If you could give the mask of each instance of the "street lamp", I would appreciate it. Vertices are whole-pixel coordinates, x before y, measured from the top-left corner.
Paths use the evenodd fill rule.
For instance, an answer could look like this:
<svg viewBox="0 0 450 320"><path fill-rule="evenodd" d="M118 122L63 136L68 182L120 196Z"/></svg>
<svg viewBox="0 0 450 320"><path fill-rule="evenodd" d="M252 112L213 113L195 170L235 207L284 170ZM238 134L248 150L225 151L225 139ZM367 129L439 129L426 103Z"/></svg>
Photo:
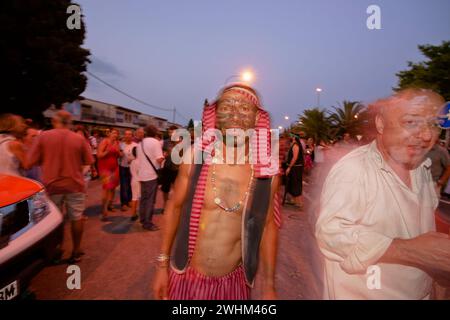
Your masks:
<svg viewBox="0 0 450 320"><path fill-rule="evenodd" d="M224 85L225 85L233 78L240 78L240 80L247 83L252 81L254 77L254 73L249 70L246 70L240 74L235 74L230 76L225 80Z"/></svg>
<svg viewBox="0 0 450 320"><path fill-rule="evenodd" d="M253 78L253 74L252 72L247 70L243 72L241 77L243 81L247 82L251 82Z"/></svg>
<svg viewBox="0 0 450 320"><path fill-rule="evenodd" d="M320 107L320 94L322 91L322 89L318 87L317 89L316 87L317 97L317 106Z"/></svg>
<svg viewBox="0 0 450 320"><path fill-rule="evenodd" d="M285 116L284 118L285 120L289 120L289 116Z"/></svg>

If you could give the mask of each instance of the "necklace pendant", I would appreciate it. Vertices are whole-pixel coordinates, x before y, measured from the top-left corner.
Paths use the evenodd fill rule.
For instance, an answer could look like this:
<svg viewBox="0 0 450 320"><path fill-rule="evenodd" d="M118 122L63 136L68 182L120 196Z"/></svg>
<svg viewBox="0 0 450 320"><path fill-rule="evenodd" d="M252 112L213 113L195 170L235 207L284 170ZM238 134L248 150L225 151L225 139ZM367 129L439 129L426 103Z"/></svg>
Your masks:
<svg viewBox="0 0 450 320"><path fill-rule="evenodd" d="M221 199L217 197L214 199L215 204L219 205L221 203Z"/></svg>

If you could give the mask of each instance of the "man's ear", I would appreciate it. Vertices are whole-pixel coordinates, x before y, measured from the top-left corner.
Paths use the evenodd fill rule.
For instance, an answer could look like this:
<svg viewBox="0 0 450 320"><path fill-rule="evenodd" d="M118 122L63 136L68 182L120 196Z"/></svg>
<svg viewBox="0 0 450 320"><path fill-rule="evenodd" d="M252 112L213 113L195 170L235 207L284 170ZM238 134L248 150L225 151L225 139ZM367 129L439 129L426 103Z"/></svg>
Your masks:
<svg viewBox="0 0 450 320"><path fill-rule="evenodd" d="M375 122L376 128L378 134L383 134L385 124L384 121L383 117L381 115L377 115L375 118Z"/></svg>

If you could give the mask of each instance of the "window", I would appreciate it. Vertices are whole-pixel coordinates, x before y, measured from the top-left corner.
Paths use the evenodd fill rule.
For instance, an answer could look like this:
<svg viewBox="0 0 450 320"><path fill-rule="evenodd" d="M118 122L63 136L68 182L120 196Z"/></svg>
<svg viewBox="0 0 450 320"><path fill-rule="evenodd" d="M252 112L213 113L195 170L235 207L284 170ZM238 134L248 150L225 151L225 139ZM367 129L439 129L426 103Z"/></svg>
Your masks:
<svg viewBox="0 0 450 320"><path fill-rule="evenodd" d="M124 122L124 113L122 112L117 111L116 114L116 121L118 122L122 122L120 123Z"/></svg>

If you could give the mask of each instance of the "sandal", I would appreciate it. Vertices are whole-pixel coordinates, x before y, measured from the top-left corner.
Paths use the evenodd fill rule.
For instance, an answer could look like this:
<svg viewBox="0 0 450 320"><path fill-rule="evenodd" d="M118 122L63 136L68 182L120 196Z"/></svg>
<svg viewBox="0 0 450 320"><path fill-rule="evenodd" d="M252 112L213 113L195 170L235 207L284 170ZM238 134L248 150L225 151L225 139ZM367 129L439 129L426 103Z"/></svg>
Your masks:
<svg viewBox="0 0 450 320"><path fill-rule="evenodd" d="M81 251L77 253L73 253L71 257L68 259L68 263L71 264L75 264L81 262L82 259L81 258L84 254L85 253Z"/></svg>

